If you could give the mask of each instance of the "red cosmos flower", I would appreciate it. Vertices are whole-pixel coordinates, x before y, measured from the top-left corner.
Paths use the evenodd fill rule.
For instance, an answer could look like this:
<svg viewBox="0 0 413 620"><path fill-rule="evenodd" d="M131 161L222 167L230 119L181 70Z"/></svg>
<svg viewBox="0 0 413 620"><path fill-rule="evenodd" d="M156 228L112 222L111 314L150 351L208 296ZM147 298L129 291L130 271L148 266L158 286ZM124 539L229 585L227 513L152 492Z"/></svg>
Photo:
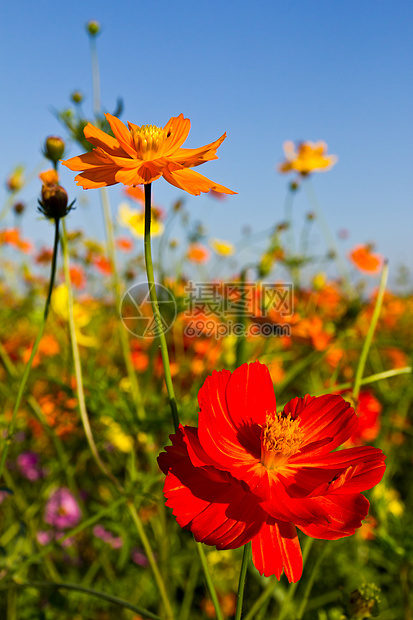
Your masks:
<svg viewBox="0 0 413 620"><path fill-rule="evenodd" d="M369 501L359 492L370 488L380 482L385 469L383 452L372 447L359 447L333 451L351 436L357 425L357 418L352 408L340 395L294 398L278 414L271 378L266 366L257 362L243 365L232 373L226 370L214 372L205 382L199 393L199 428L180 425L178 432L171 436L172 444L158 458L159 467L166 475L164 494L180 526L192 532L197 540L221 549L237 548L251 541L253 561L260 574L281 576L283 569L290 582L296 582L302 575L302 559L296 526L311 537L330 540L352 535L368 513Z"/></svg>

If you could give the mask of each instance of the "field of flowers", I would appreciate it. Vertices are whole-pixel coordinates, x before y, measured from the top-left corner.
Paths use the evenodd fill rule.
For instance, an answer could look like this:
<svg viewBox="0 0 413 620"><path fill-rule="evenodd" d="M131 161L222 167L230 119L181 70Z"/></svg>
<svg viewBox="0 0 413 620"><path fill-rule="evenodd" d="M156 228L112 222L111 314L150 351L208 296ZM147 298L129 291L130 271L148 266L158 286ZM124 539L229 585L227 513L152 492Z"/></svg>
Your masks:
<svg viewBox="0 0 413 620"><path fill-rule="evenodd" d="M194 150L184 146L191 124L182 114L161 127L122 122L120 110L85 119L81 92L72 92L70 108L59 112L62 136L45 136L43 169L33 183L33 202L25 205L18 195L27 182L26 171L16 167L5 180L9 197L0 212L0 371L2 412L0 430L0 618L60 620L160 619L313 620L412 619L413 506L412 439L413 387L412 383L413 293L401 280L396 292L388 287L388 262L369 245L357 244L348 255L343 254L318 204L311 178L337 163L324 142L284 143L284 161L276 168L286 179L286 201L271 229L253 234L247 230L238 245L210 236L185 206L186 196L209 192L216 201L236 192L201 175L200 165L213 159L225 136ZM107 241L98 241L91 231L72 227L75 186L60 186L61 165L67 166L85 192L99 194ZM42 248L22 232L25 216L38 205L50 242ZM168 206L156 205L156 181L161 177L182 191L182 200ZM297 231L291 224L294 200L298 194L307 196L308 210ZM116 212L111 208L107 186L123 185L124 200ZM88 23L93 60L100 24ZM324 251L312 249L314 230L324 238ZM69 142L77 155L68 160L64 152Z"/></svg>

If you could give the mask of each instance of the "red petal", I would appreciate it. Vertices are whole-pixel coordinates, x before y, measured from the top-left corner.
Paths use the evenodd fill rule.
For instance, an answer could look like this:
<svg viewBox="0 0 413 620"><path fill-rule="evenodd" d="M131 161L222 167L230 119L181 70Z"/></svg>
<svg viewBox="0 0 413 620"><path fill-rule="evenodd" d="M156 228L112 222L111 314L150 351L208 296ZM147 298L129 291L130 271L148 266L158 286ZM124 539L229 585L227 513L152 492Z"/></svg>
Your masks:
<svg viewBox="0 0 413 620"><path fill-rule="evenodd" d="M247 439L250 435L252 427L263 426L266 422L266 414L276 412L276 400L272 380L267 366L258 362L250 364L244 364L235 370L231 376L226 391L226 395L227 403L231 418L237 428Z"/></svg>
<svg viewBox="0 0 413 620"><path fill-rule="evenodd" d="M266 577L274 575L279 579L283 569L290 583L298 581L302 574L302 557L296 529L292 523L288 523L278 522L270 519L261 529L259 533L252 539L252 546L253 562L260 574Z"/></svg>
<svg viewBox="0 0 413 620"><path fill-rule="evenodd" d="M319 397L313 398L303 410L299 413L300 423L300 428L304 431L305 441L303 448L311 443L330 437L332 441L324 446L316 448L313 453L319 454L323 454L332 450L343 444L351 435L357 426L357 417L350 405L341 396L335 395L325 395ZM306 461L311 457L311 453L307 452L302 457L299 452L289 459L289 463L296 464Z"/></svg>
<svg viewBox="0 0 413 620"><path fill-rule="evenodd" d="M312 524L305 526L298 524L298 527L307 535L316 538L334 540L354 534L355 530L361 526L361 521L366 517L369 507L369 503L367 499L359 493L340 495L334 494L323 497L314 498L317 503L325 509L329 513L330 522L328 525L318 524Z"/></svg>
<svg viewBox="0 0 413 620"><path fill-rule="evenodd" d="M179 525L193 533L197 541L216 546L220 549L237 548L245 544L258 532L267 516L259 506L257 499L253 496L235 479L231 475L211 467L194 467L189 458L183 438L183 431L181 427L178 432L172 436L173 446L168 447L166 453L162 453L157 459L162 471L169 471L163 487L167 506L171 507Z"/></svg>
<svg viewBox="0 0 413 620"><path fill-rule="evenodd" d="M263 477L260 487L256 487L259 492L263 491L261 505L264 510L277 520L293 522L297 525L302 525L306 526L312 523L319 523L328 524L329 520L329 515L322 505L315 501L319 498L295 498L290 496L286 490L285 485L280 476L270 471L268 473L268 488L265 490L264 483L265 478Z"/></svg>
<svg viewBox="0 0 413 620"><path fill-rule="evenodd" d="M380 481L385 470L384 461L385 457L381 450L371 447L346 449L328 454L315 457L307 463L305 467L300 467L294 472L287 476L280 474L288 493L294 497L312 497L334 492L345 493L353 493L359 491L364 491L372 487Z"/></svg>
<svg viewBox="0 0 413 620"><path fill-rule="evenodd" d="M241 444L239 432L236 428L228 410L226 400L226 390L231 375L230 371L224 370L219 372L214 371L212 375L208 377L199 392L198 397L200 409L198 434L199 440L205 452L225 469L229 471L234 467L252 466L258 462L260 457L260 444L259 437L253 454Z"/></svg>

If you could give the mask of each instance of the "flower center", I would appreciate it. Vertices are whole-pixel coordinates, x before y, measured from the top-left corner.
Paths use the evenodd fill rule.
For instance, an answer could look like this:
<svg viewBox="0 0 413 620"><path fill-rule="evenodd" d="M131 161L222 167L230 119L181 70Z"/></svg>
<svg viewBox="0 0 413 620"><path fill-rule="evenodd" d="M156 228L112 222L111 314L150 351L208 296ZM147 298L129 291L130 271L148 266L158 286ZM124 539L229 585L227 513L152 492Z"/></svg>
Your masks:
<svg viewBox="0 0 413 620"><path fill-rule="evenodd" d="M284 463L290 456L298 451L304 437L304 431L299 427L300 422L299 418L293 419L290 414L276 413L271 413L266 415L266 423L263 427L261 435L261 463L269 469L274 469Z"/></svg>
<svg viewBox="0 0 413 620"><path fill-rule="evenodd" d="M133 141L137 152L138 158L145 160L153 159L159 151L165 140L165 134L164 129L153 125L144 125L135 129L132 134Z"/></svg>

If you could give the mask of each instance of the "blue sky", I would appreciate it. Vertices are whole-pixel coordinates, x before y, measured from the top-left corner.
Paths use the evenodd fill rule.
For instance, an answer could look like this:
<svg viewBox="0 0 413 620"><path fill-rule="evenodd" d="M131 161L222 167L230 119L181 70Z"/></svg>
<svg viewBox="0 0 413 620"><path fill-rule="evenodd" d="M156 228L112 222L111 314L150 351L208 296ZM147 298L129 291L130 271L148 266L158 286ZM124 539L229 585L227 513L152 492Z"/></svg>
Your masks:
<svg viewBox="0 0 413 620"><path fill-rule="evenodd" d="M193 0L75 1L64 3L41 0L35 3L19 1L3 4L0 37L0 52L2 60L1 137L0 170L3 180L19 162L30 170L41 164L40 149L46 135L63 133L51 110L68 106L70 93L77 88L85 94L85 112L92 113L92 90L88 41L83 25L92 18L103 26L98 42L103 105L112 112L119 96L124 100L123 121L163 126L170 117L182 113L192 121L187 147L201 146L227 132L227 138L218 151L219 160L203 165L199 172L239 192L222 203L205 196L184 198L194 217L205 222L211 236L237 241L245 224L258 232L282 220L287 178L276 173L275 165L283 159L282 143L286 140L324 140L340 161L330 172L312 177L318 198L332 230L349 229L350 237L342 246L344 251L355 244L375 240L377 251L388 257L393 275L400 263L413 266L412 151L412 122L413 8L409 1L346 2L257 0L254 4L230 0ZM69 223L103 237L98 191L87 191L88 205L79 204ZM23 232L40 242L49 238L51 230L36 214L36 197L41 185L34 182L22 192L29 211L23 222ZM166 207L183 193L161 180L154 185L155 200ZM309 210L304 194L299 194L294 210L298 225ZM63 171L62 181L72 198L82 192L73 183L74 173ZM119 202L120 190L116 187L110 190L114 210ZM68 154L73 157L81 150L71 144ZM5 196L3 181L0 198Z"/></svg>

